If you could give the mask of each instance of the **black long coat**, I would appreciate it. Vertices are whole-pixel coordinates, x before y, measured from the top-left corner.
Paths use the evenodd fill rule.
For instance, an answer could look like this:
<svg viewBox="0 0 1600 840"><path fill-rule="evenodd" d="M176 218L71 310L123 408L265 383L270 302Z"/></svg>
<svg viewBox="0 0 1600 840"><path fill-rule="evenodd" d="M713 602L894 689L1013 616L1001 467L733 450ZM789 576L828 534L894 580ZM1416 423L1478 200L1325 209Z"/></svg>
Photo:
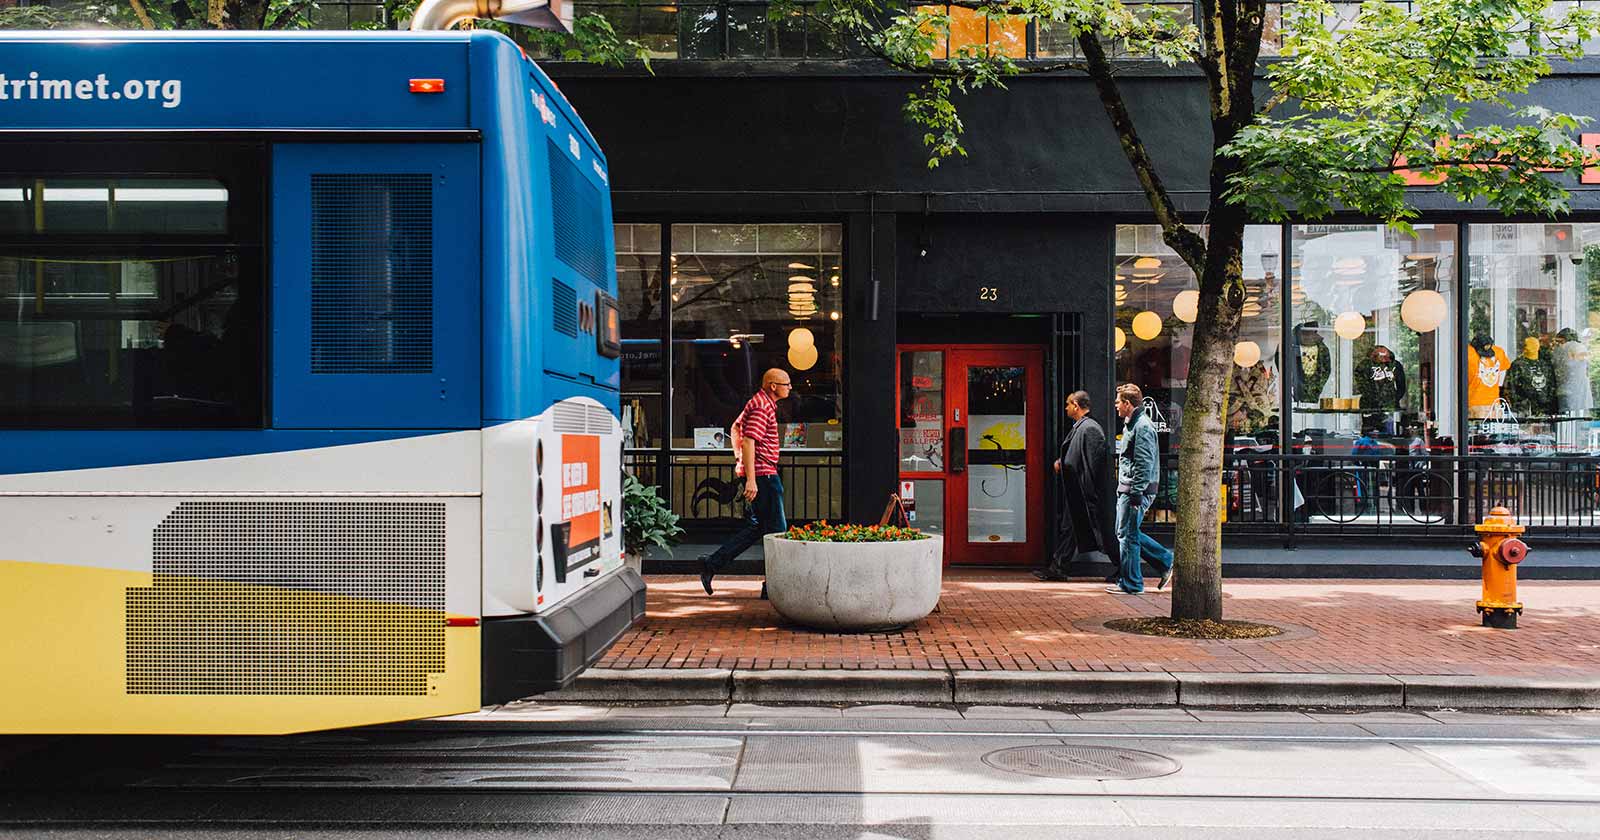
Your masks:
<svg viewBox="0 0 1600 840"><path fill-rule="evenodd" d="M1106 546L1101 533L1101 499L1107 451L1105 432L1094 418L1086 416L1072 426L1062 446L1061 462L1066 512L1073 545L1061 559L1069 563L1074 556L1087 552L1104 552Z"/></svg>

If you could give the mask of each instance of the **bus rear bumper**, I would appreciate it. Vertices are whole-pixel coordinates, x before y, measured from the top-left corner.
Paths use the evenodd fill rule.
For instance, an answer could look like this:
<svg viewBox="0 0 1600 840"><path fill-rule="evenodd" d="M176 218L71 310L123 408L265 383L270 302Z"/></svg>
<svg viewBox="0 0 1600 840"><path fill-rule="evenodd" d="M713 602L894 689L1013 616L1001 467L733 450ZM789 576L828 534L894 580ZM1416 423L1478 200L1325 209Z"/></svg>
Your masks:
<svg viewBox="0 0 1600 840"><path fill-rule="evenodd" d="M485 618L482 627L482 704L500 704L565 687L584 669L597 661L612 644L645 615L645 583L635 571L625 567L544 614Z"/></svg>

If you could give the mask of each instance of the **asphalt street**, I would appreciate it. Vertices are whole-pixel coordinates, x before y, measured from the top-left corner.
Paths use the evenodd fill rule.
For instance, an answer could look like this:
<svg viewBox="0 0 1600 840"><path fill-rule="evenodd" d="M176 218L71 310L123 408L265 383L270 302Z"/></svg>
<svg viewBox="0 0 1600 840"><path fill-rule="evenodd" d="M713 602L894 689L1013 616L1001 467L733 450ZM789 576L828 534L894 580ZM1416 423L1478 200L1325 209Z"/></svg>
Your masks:
<svg viewBox="0 0 1600 840"><path fill-rule="evenodd" d="M931 707L754 707L721 709L551 706L513 720L473 718L272 738L35 738L0 740L0 835L36 837L257 837L806 838L1176 838L1322 838L1357 832L1364 838L1553 836L1600 838L1600 714L1337 713L1127 709L1071 714L1039 709L963 709Z"/></svg>

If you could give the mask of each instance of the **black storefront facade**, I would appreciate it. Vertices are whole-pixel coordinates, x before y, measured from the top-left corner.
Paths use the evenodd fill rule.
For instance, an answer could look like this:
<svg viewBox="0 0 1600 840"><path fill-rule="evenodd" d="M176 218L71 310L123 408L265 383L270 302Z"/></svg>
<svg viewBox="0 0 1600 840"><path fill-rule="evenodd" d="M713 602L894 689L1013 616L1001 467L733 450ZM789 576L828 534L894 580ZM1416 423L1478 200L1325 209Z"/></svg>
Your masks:
<svg viewBox="0 0 1600 840"><path fill-rule="evenodd" d="M951 563L1037 566L1055 543L1057 491L1048 470L1063 429L1062 397L1083 388L1108 426L1114 383L1131 380L1145 389L1171 452L1181 420L1193 278L1163 245L1090 85L1072 76L1030 77L963 103L970 155L932 169L900 108L915 81L866 61L659 61L653 75L554 62L544 64L608 151L613 183L625 327L624 417L634 472L661 487L697 541L713 541L737 516L725 431L766 366L789 369L800 395L784 417L790 518L877 521L891 492L911 490L919 525L945 532ZM1391 543L1397 536L1455 546L1492 504L1510 505L1542 541L1600 541L1600 428L1594 411L1600 355L1600 191L1575 184L1570 218L1510 219L1418 192L1424 214L1414 239L1355 218L1252 228L1246 253L1249 299L1230 400L1227 539L1292 544L1339 537ZM1179 203L1202 223L1207 147L1204 89L1194 76L1132 64L1122 82L1136 120ZM1600 61L1545 81L1535 93L1557 109L1600 114Z"/></svg>

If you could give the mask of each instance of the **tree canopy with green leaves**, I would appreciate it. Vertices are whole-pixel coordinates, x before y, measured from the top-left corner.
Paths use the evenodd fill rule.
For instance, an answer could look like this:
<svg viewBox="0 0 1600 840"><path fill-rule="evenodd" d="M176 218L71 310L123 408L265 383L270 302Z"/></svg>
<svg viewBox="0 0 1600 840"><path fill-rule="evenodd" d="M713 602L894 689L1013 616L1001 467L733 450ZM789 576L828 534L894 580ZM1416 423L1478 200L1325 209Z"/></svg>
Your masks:
<svg viewBox="0 0 1600 840"><path fill-rule="evenodd" d="M0 9L0 29L144 29L149 30L204 29L281 30L310 28L310 15L316 8L315 0L168 0L161 2L146 0L67 0L50 4Z"/></svg>
<svg viewBox="0 0 1600 840"><path fill-rule="evenodd" d="M1412 188L1420 180L1462 202L1479 202L1511 214L1557 215L1568 208L1566 188L1592 159L1574 135L1586 118L1521 104L1517 98L1552 71L1551 60L1577 59L1597 28L1595 13L1577 8L1558 13L1549 0L1416 0L1407 6L1369 0L1352 19L1324 0L1284 3L1282 54L1264 61L1260 47L1269 9L1265 0L1199 0L1192 18L1185 7L1129 6L1115 0L956 0L947 7L899 7L876 0L833 0L825 17L869 51L893 66L928 77L906 104L906 117L923 128L930 166L964 152L960 96L985 89L1004 89L1007 80L1027 73L1077 71L1088 76L1168 246L1195 272L1200 289L1180 444L1174 618L1217 618L1222 616L1220 518L1225 410L1232 353L1246 296L1241 272L1245 224L1353 212L1405 230L1416 216ZM1184 219L1123 98L1108 47L1173 65L1190 64L1206 82L1212 141L1205 217ZM933 59L934 47L949 37L956 7L1000 26L1021 20L1077 43L1079 58L1041 63L1018 61L988 43L962 46L946 60ZM1206 224L1204 235L1185 222Z"/></svg>

